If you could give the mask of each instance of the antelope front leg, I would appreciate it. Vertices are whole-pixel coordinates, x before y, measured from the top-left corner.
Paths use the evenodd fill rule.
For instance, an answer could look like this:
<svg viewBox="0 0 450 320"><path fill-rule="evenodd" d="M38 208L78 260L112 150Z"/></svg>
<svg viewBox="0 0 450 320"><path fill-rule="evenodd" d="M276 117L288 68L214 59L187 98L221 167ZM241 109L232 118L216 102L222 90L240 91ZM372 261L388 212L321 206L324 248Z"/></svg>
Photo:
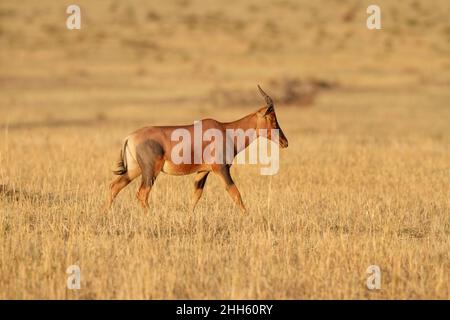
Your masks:
<svg viewBox="0 0 450 320"><path fill-rule="evenodd" d="M247 213L247 211L244 204L243 203L240 193L233 180L230 174L230 165L222 165L217 168L213 168L214 173L218 175L221 179L225 185L225 187L227 191L235 203L237 205L238 205L242 213Z"/></svg>
<svg viewBox="0 0 450 320"><path fill-rule="evenodd" d="M193 200L192 203L191 212L194 212L196 206L203 192L204 186L206 182L209 172L207 171L205 172L200 172L196 174L194 186L195 188L192 200Z"/></svg>

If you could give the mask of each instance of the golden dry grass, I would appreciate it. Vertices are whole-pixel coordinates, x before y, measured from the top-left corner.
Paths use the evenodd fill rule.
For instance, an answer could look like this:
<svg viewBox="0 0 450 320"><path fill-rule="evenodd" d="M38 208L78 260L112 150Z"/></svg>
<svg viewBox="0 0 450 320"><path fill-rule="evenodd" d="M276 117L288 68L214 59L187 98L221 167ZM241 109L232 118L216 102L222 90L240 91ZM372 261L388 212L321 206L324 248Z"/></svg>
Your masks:
<svg viewBox="0 0 450 320"><path fill-rule="evenodd" d="M118 1L79 1L82 11L82 31L65 30L65 2L49 1L1 1L0 11L0 298L34 299L41 298L72 299L246 298L303 299L396 299L415 298L450 299L450 245L450 24L448 20L448 1L418 2L378 1L382 10L383 31L368 31L365 27L367 2L361 1L284 1L274 4L269 1L234 1L227 3L183 0L165 4L136 1L126 5ZM280 174L270 177L260 176L257 166L236 166L232 171L250 214L244 217L235 209L217 178L209 178L203 197L194 216L188 211L193 177L160 176L152 192L150 213L143 213L134 197L137 181L120 194L111 213L104 216L101 211L112 176L110 171L124 136L142 125L190 123L205 116L230 121L253 111L262 103L255 90L258 82L270 93L270 83L280 79L313 77L340 84L336 89L321 92L311 107L277 105L278 118L291 146L281 152ZM210 93L218 91L247 93L254 104L217 106ZM377 264L382 270L382 290L370 291L365 287L367 266ZM82 267L81 291L66 289L66 268L74 263Z"/></svg>

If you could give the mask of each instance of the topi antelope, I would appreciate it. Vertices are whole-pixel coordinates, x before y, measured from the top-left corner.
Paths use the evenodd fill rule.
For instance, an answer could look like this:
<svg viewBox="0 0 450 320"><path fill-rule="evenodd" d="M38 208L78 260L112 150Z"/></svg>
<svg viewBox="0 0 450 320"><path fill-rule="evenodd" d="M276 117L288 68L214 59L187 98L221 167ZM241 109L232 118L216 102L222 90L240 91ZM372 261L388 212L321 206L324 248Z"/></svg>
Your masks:
<svg viewBox="0 0 450 320"><path fill-rule="evenodd" d="M225 136L227 141L232 140L233 146L230 152L231 161L223 162L216 159L206 159L201 156L199 161L181 162L175 156L178 141L173 140L174 133L178 130L191 134L195 134L195 125L177 126L158 126L141 128L127 137L124 141L117 168L114 172L118 177L111 183L107 208L111 207L112 202L119 192L138 176L142 174L142 181L136 196L144 209L148 209L148 202L149 194L157 176L162 172L171 175L184 175L196 173L192 207L193 211L201 196L209 173L212 172L221 178L226 189L235 203L245 214L246 210L239 192L230 174L230 168L232 160L240 152L256 139L261 136L273 141L278 141L280 147L285 149L288 145L288 141L278 123L272 99L258 86L259 91L266 101L266 106L236 121L224 123L211 119L202 120L203 131L210 129ZM199 145L191 141L189 158L199 159L198 154L202 155L206 148L205 142L201 141ZM229 137L229 130L247 131L251 129L256 134L250 135L245 135L240 144L234 144L235 136ZM266 135L260 135L260 132L267 132Z"/></svg>

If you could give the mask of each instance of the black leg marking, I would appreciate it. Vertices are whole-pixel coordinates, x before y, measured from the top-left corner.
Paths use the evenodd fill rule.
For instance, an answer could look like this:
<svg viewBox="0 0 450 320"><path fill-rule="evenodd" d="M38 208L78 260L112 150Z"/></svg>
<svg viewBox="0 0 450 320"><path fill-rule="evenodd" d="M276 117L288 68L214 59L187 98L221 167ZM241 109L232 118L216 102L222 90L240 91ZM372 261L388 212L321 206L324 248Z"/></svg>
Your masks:
<svg viewBox="0 0 450 320"><path fill-rule="evenodd" d="M195 189L203 189L205 185L206 181L208 175L206 174L203 178L197 181L197 179L194 183Z"/></svg>
<svg viewBox="0 0 450 320"><path fill-rule="evenodd" d="M230 172L230 165L223 165L225 166L221 166L219 170L220 175L222 176L227 187L234 185L234 183L231 177Z"/></svg>

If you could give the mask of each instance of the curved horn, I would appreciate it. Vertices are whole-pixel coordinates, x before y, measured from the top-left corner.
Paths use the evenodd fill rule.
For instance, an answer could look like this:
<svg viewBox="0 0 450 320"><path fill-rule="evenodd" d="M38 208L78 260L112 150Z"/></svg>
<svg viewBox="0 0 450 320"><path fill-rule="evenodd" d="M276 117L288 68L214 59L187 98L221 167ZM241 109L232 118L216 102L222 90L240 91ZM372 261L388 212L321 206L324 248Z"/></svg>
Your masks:
<svg viewBox="0 0 450 320"><path fill-rule="evenodd" d="M272 106L273 108L273 102L271 98L263 91L259 85L257 86L261 94L265 99L267 106L270 107Z"/></svg>

